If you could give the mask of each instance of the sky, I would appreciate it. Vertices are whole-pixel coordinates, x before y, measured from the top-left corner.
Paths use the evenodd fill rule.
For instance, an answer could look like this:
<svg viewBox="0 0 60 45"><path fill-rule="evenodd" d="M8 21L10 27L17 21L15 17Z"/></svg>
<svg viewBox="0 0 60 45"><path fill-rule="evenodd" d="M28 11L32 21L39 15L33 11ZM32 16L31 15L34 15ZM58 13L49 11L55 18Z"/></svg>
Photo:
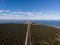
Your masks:
<svg viewBox="0 0 60 45"><path fill-rule="evenodd" d="M60 20L60 0L0 0L0 19L10 19L13 20L11 19L18 20Z"/></svg>

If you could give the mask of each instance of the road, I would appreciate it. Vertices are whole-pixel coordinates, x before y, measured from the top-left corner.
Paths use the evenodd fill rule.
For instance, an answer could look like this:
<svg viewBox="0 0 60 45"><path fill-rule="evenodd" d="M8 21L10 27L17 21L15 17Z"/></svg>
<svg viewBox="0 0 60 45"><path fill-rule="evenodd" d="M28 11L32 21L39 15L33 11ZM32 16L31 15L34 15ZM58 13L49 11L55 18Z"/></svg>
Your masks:
<svg viewBox="0 0 60 45"><path fill-rule="evenodd" d="M30 24L32 23L26 23L28 24L27 29L26 37L25 41L25 45L31 45L31 41L30 30Z"/></svg>

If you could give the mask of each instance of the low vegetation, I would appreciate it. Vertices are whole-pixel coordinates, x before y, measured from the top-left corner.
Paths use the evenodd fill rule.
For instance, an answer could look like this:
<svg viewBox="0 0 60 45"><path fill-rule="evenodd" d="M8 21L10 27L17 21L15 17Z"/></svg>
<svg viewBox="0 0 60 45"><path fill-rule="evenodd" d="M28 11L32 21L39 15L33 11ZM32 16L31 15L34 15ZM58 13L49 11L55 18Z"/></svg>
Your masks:
<svg viewBox="0 0 60 45"><path fill-rule="evenodd" d="M31 35L31 45L60 45L60 29L48 26L40 25L35 24L31 24L31 29L30 27ZM27 28L27 24L15 24L9 23L11 24L0 24L0 45L24 45L25 41L25 39Z"/></svg>
<svg viewBox="0 0 60 45"><path fill-rule="evenodd" d="M0 24L0 45L24 45L26 32L27 26L26 24Z"/></svg>
<svg viewBox="0 0 60 45"><path fill-rule="evenodd" d="M30 28L31 32L31 44L34 45L60 45L60 29L58 29L53 27L41 25L31 25L31 30Z"/></svg>

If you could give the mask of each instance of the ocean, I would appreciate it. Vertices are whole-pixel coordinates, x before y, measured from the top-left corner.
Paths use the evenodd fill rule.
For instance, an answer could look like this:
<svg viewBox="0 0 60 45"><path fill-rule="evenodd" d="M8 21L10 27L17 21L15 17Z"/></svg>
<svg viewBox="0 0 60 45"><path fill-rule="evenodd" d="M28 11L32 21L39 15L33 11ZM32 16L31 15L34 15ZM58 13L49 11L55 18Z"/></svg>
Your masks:
<svg viewBox="0 0 60 45"><path fill-rule="evenodd" d="M48 25L49 25L52 26L50 25L55 26L60 26L60 20L29 20L30 21L37 24ZM28 20L0 20L0 24L5 23L24 23L28 21Z"/></svg>

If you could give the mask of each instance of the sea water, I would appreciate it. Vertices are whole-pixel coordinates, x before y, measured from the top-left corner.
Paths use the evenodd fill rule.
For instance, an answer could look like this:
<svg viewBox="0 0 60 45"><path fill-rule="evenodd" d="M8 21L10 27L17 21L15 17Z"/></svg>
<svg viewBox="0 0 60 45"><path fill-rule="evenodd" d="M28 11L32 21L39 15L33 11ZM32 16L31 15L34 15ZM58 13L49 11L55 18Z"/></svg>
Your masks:
<svg viewBox="0 0 60 45"><path fill-rule="evenodd" d="M29 21L30 21L37 24L47 25L58 26L60 26L60 20L30 20ZM25 23L25 22L29 20L5 20L0 20L0 24L5 23Z"/></svg>

